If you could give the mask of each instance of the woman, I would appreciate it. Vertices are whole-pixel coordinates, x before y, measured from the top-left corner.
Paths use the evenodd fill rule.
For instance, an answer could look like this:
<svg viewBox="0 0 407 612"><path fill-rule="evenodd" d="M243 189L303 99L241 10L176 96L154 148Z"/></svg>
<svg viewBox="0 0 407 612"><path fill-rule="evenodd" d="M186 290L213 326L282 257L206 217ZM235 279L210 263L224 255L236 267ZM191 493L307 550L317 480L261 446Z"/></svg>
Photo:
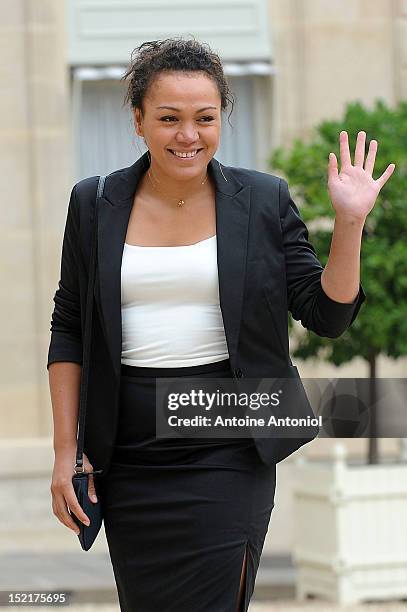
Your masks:
<svg viewBox="0 0 407 612"><path fill-rule="evenodd" d="M247 611L274 502L276 463L294 450L273 441L248 438L158 439L155 428L155 382L163 377L231 378L298 374L288 355L287 311L318 334L336 338L352 323L365 297L359 279L360 242L364 221L380 190L394 169L390 166L377 182L372 177L377 142L372 141L363 170L365 133L358 133L355 166L351 165L346 131L340 135L342 170L338 176L336 157L330 155L328 187L336 214L329 261L323 270L308 239L307 230L289 194L286 182L274 176L240 168L223 168L214 158L221 136L221 112L227 108L230 94L218 55L194 40L171 39L145 43L139 47L125 76L137 134L144 138L149 151L132 166L109 174L98 212L98 264L85 442L85 470L105 468L100 487L105 529L122 611L226 612ZM54 420L55 462L51 484L53 512L64 525L78 532L67 507L85 523L87 518L77 502L71 482L75 460L77 408L82 357L82 334L93 207L98 176L77 183L72 192L64 237L59 288L56 292L48 364ZM90 477L90 497L95 494L94 480Z"/></svg>

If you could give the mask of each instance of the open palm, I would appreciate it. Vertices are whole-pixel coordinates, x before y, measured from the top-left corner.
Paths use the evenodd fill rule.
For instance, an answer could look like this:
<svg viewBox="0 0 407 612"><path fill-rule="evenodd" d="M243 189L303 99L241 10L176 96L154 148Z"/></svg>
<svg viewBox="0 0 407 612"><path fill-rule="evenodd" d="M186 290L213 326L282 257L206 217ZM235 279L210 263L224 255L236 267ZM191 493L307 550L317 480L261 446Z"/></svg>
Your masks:
<svg viewBox="0 0 407 612"><path fill-rule="evenodd" d="M349 148L347 131L342 131L339 138L340 142L341 170L338 175L338 168L337 159L334 153L330 153L328 168L328 188L331 201L337 215L356 219L364 222L367 216L373 207L380 191L392 174L395 168L395 164L390 164L381 176L376 180L372 178L378 144L376 140L371 141L365 163L365 151L366 133L362 131L358 133L355 151L355 162L352 166Z"/></svg>

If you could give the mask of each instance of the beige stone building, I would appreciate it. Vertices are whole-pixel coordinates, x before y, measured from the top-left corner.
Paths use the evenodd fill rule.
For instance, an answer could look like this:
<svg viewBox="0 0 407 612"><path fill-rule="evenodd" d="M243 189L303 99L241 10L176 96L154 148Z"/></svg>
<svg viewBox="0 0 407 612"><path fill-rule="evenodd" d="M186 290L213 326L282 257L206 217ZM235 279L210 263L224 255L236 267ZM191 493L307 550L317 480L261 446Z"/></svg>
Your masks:
<svg viewBox="0 0 407 612"><path fill-rule="evenodd" d="M0 307L3 320L0 395L0 478L6 487L10 475L16 474L31 486L33 498L26 497L30 521L25 534L21 535L21 516L13 516L3 506L8 536L2 539L5 550L13 546L11 538L18 536L23 545L36 547L40 531L32 527L40 518L44 537L47 525L55 525L55 540L48 535L48 545L65 546L73 539L51 514L49 486L52 463L52 417L46 366L52 299L58 282L60 250L70 188L82 175L101 173L129 164L141 153L124 110L118 119L129 139L116 158L99 161L99 172L86 159L85 142L93 142L89 114L94 99L119 101L122 93L116 76L138 41L190 33L214 46L220 52L241 103L234 119L236 134L227 133L220 158L225 162L269 171L266 161L273 146L290 144L294 137L304 137L323 118L340 116L347 100L358 99L370 106L378 95L391 105L407 97L407 0L356 0L258 0L194 3L172 3L176 15L166 15L167 3L154 3L138 20L138 1L120 2L122 15L112 1L3 0L0 36L2 47L1 145L2 189L1 257L4 273ZM289 507L292 457L281 465L279 490L274 519L273 550L290 550ZM339 369L319 363L297 363L302 376L367 376L367 365L357 360ZM407 359L392 361L382 358L379 362L381 376L405 376ZM329 452L329 440L318 440L300 451L314 457ZM366 440L348 441L353 454L364 456ZM398 453L398 440L383 440L380 448L389 453ZM241 142L248 142L249 157L234 157L233 151L242 149ZM18 492L10 487L8 499L10 503ZM41 501L28 505L42 491ZM249 110L251 123L245 123Z"/></svg>

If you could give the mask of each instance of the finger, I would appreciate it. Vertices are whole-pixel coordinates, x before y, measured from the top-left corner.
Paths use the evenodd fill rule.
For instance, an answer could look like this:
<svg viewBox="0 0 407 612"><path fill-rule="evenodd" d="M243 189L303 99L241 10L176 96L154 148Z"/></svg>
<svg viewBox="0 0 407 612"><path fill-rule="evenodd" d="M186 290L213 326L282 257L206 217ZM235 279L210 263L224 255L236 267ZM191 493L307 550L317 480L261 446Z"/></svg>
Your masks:
<svg viewBox="0 0 407 612"><path fill-rule="evenodd" d="M75 491L72 486L64 492L64 496L67 503L69 507L70 511L74 513L80 521L86 525L90 525L90 520L85 513L81 507L76 496Z"/></svg>
<svg viewBox="0 0 407 612"><path fill-rule="evenodd" d="M95 488L94 479L93 475L89 475L88 480L88 495L91 501L95 503L97 502L97 497Z"/></svg>
<svg viewBox="0 0 407 612"><path fill-rule="evenodd" d="M375 182L379 185L379 189L381 189L390 177L392 174L395 168L395 164L390 164L384 172Z"/></svg>
<svg viewBox="0 0 407 612"><path fill-rule="evenodd" d="M370 143L364 169L371 177L373 174L374 166L375 162L378 144L376 140L372 140Z"/></svg>
<svg viewBox="0 0 407 612"><path fill-rule="evenodd" d="M340 136L340 148L341 166L341 170L347 167L351 166L351 159L350 155L348 139L348 135L346 131L341 131Z"/></svg>
<svg viewBox="0 0 407 612"><path fill-rule="evenodd" d="M328 180L330 180L334 179L338 177L338 168L336 155L332 152L329 154L328 175Z"/></svg>
<svg viewBox="0 0 407 612"><path fill-rule="evenodd" d="M364 161L365 155L365 148L366 134L363 130L358 133L355 151L355 162L353 166L363 168Z"/></svg>
<svg viewBox="0 0 407 612"><path fill-rule="evenodd" d="M94 478L92 474L90 474L88 478L88 495L91 501L95 503L97 502L97 498L96 493L94 482ZM90 462L86 455L84 453L84 462L85 472L89 473L93 471L93 466Z"/></svg>
<svg viewBox="0 0 407 612"><path fill-rule="evenodd" d="M62 495L60 496L55 496L52 504L53 512L60 522L70 529L74 531L77 536L80 532L80 529L71 516L68 512L66 506L65 501Z"/></svg>

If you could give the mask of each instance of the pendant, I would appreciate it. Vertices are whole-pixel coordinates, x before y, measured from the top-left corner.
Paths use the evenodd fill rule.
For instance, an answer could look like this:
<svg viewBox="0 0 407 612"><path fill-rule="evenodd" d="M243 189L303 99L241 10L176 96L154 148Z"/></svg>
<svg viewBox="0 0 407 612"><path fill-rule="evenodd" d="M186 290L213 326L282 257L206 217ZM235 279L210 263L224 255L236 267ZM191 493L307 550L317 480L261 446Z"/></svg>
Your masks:
<svg viewBox="0 0 407 612"><path fill-rule="evenodd" d="M178 203L179 208L180 207L184 205L185 203L185 201L181 199Z"/></svg>

